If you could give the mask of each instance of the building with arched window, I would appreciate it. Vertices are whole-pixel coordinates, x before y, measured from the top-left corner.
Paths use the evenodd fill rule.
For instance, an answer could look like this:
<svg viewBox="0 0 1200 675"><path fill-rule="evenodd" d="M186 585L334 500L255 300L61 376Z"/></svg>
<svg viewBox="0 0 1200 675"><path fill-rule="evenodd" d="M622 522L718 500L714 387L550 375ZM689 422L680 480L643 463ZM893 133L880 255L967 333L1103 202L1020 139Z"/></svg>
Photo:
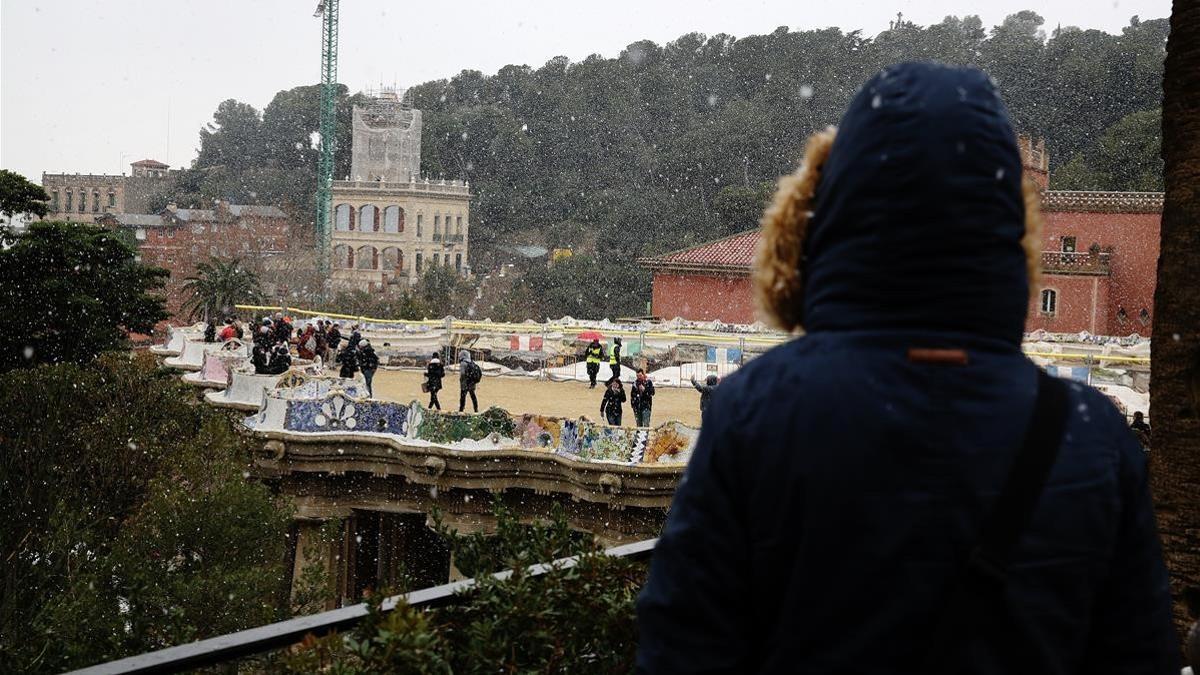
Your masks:
<svg viewBox="0 0 1200 675"><path fill-rule="evenodd" d="M420 157L420 111L410 108L395 94L386 92L364 107L354 107L352 174L345 180L334 180L332 193L331 274L337 287L382 292L414 285L424 269L423 262L455 260L455 269L464 276L469 275L469 185L463 181L418 176Z"/></svg>

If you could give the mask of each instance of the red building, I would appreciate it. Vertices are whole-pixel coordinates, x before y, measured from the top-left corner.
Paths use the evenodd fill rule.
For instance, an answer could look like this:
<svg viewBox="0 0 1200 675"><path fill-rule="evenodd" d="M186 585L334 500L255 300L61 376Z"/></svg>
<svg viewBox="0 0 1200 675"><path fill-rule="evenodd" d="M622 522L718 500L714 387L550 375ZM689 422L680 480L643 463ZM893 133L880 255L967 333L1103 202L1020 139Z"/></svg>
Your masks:
<svg viewBox="0 0 1200 675"><path fill-rule="evenodd" d="M1043 289L1031 303L1026 329L1044 329L1051 332L1126 335L1133 333L1150 336L1163 194L1150 193L1044 191L1043 196L1044 230ZM727 238L639 261L653 273L652 313L658 317L748 324L755 319L750 273L759 233L754 229ZM1029 147L1023 144L1022 151L1040 183L1045 185L1045 153L1030 158Z"/></svg>
<svg viewBox="0 0 1200 675"><path fill-rule="evenodd" d="M171 275L166 285L167 310L177 315L185 298L182 287L185 279L194 274L197 264L214 259L229 260L234 258L248 260L285 253L293 239L294 228L286 214L277 207L237 205L219 202L214 209L180 209L170 206L157 214L103 214L97 218L97 223L119 228L132 234L142 262L169 270ZM186 317L175 317L176 321L186 321Z"/></svg>

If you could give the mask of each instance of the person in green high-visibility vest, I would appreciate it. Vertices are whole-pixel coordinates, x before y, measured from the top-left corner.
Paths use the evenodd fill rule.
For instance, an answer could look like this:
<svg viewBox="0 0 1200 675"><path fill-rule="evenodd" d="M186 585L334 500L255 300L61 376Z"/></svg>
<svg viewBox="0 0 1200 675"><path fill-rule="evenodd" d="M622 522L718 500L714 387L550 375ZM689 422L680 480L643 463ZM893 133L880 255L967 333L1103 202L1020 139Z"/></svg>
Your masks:
<svg viewBox="0 0 1200 675"><path fill-rule="evenodd" d="M585 350L586 368L590 384L590 388L595 388L598 374L603 353L603 349L598 339L594 338Z"/></svg>
<svg viewBox="0 0 1200 675"><path fill-rule="evenodd" d="M613 378L619 379L620 375L620 355L622 347L622 341L620 337L614 337L614 344L609 353L609 364Z"/></svg>

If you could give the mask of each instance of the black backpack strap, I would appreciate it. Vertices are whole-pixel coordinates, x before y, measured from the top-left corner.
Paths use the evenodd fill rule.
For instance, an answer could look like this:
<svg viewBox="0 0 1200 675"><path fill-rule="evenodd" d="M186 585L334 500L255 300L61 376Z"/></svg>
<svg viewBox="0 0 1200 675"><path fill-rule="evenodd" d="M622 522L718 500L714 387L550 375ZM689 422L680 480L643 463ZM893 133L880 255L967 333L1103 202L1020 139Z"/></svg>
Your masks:
<svg viewBox="0 0 1200 675"><path fill-rule="evenodd" d="M1038 391L1030 424L991 514L983 523L979 538L937 623L922 672L928 674L952 672L954 656L981 618L991 616L1003 610L1004 592L1011 555L1030 522L1052 467L1056 460L1067 420L1068 389L1063 381L1049 375L1039 368L1037 372Z"/></svg>

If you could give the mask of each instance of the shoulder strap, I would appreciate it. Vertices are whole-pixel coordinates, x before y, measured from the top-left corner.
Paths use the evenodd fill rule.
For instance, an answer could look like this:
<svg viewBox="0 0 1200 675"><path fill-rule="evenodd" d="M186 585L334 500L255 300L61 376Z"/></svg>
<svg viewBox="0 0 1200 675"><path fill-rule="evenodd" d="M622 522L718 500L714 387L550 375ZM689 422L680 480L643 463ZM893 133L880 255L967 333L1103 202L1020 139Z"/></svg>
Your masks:
<svg viewBox="0 0 1200 675"><path fill-rule="evenodd" d="M1067 387L1063 381L1049 375L1039 368L1037 372L1038 390L1032 416L1023 441L990 515L983 523L977 545L973 548L936 626L922 673L932 674L954 671L953 657L980 618L993 615L1002 610L1007 573L1012 553L1029 524L1052 467L1056 460L1067 419Z"/></svg>

